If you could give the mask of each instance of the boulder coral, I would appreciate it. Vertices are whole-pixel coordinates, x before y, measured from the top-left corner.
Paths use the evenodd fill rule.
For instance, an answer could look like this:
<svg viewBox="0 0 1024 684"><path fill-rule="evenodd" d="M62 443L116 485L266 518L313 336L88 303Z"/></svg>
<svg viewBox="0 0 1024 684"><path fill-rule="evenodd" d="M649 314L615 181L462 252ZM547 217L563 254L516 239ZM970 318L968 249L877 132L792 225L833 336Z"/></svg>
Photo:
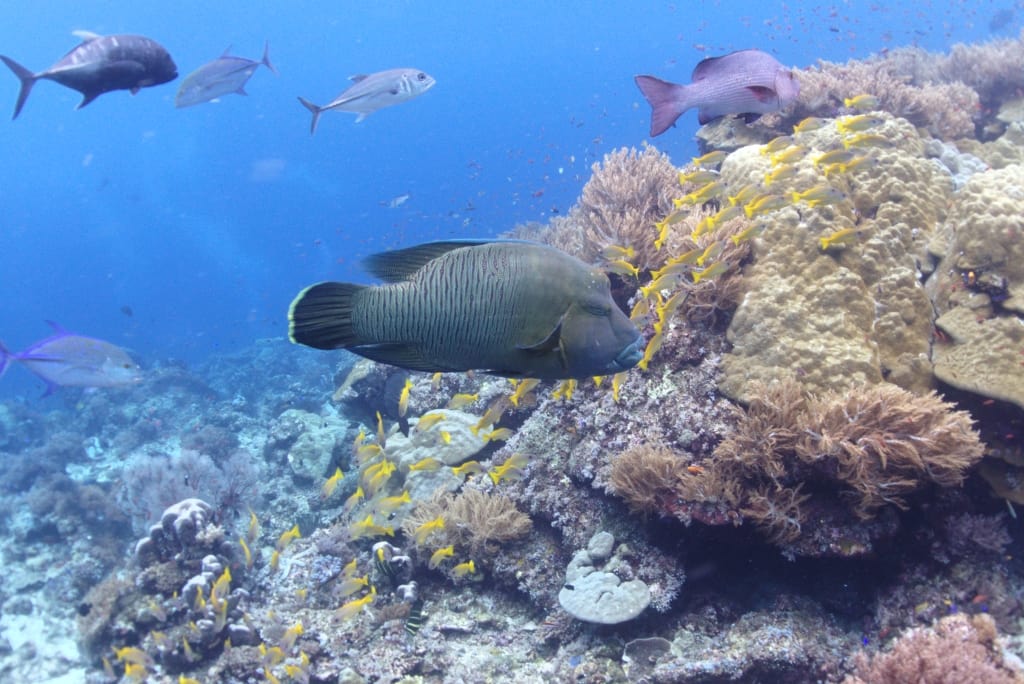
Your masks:
<svg viewBox="0 0 1024 684"><path fill-rule="evenodd" d="M826 175L817 160L827 151L843 149L843 138L833 122L816 131L796 134L793 141L809 150L795 165L796 173L776 193L786 196L826 182L845 197L834 205L811 206L800 201L759 218L766 227L753 243L754 262L744 270L745 294L727 332L734 349L724 357L721 389L727 396L745 402L751 400L750 382L787 375L814 389L845 388L888 380L913 391L928 391L932 381L928 356L932 325L932 308L918 278L927 239L943 217L952 189L950 177L926 157L918 133L905 121L879 114L883 121L872 132L891 142L890 146L857 153L870 156L872 163L838 174ZM762 180L772 169L769 157L754 146L735 151L723 164L722 175L735 188ZM858 238L841 248L822 249L820 240L841 230L858 230Z"/></svg>
<svg viewBox="0 0 1024 684"><path fill-rule="evenodd" d="M1024 409L1024 294L1024 166L1013 165L972 176L960 192L941 233L930 244L930 249L941 259L928 287L939 315L935 325L942 333L932 349L936 377L950 385L987 397L1008 401Z"/></svg>

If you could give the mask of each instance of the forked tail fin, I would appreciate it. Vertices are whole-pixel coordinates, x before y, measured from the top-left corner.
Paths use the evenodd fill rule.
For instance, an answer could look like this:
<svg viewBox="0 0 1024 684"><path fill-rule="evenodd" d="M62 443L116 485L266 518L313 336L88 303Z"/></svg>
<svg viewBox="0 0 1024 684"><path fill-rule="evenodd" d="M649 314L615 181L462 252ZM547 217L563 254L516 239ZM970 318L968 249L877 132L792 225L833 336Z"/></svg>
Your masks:
<svg viewBox="0 0 1024 684"><path fill-rule="evenodd" d="M312 119L310 131L311 131L311 135L314 135L322 109L318 106L307 100L301 97L298 97L298 101L312 113Z"/></svg>
<svg viewBox="0 0 1024 684"><path fill-rule="evenodd" d="M685 87L647 75L639 75L634 78L636 84L652 108L650 133L652 137L659 135L674 125L679 116L690 107L684 102Z"/></svg>
<svg viewBox="0 0 1024 684"><path fill-rule="evenodd" d="M269 56L269 41L266 41L261 61L261 63L267 67L270 71L276 75L280 75L276 68L271 62Z"/></svg>
<svg viewBox="0 0 1024 684"><path fill-rule="evenodd" d="M12 120L17 118L25 103L37 78L33 73L12 59L5 56L0 55L0 59L11 69L21 82L21 85Z"/></svg>

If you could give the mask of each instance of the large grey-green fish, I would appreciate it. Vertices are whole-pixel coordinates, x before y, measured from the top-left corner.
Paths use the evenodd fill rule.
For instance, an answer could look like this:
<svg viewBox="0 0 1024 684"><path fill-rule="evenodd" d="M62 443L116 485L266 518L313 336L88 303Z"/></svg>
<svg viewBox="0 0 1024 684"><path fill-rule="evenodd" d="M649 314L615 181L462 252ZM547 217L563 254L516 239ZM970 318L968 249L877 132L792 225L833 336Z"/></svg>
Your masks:
<svg viewBox="0 0 1024 684"><path fill-rule="evenodd" d="M606 274L550 246L527 241L489 241L456 240L430 243L371 256L364 262L369 271L386 282L378 287L336 282L318 283L303 290L290 306L290 340L319 349L343 348L376 361L425 372L480 370L496 375L548 379L579 378L617 373L635 366L643 355L643 337L612 299Z"/></svg>

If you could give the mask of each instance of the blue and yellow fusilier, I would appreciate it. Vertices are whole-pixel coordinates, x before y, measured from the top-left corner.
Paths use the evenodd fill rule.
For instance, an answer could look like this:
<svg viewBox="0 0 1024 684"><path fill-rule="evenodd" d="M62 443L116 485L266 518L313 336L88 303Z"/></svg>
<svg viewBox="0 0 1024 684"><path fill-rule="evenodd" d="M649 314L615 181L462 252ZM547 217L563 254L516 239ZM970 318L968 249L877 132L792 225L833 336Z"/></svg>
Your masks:
<svg viewBox="0 0 1024 684"><path fill-rule="evenodd" d="M290 340L319 349L343 348L376 361L424 372L481 370L495 375L544 379L582 378L614 374L634 367L642 356L644 339L612 299L606 274L550 246L527 241L486 241L460 240L436 242L375 255L365 260L367 269L386 283L377 287L335 282L320 283L304 289L290 306Z"/></svg>

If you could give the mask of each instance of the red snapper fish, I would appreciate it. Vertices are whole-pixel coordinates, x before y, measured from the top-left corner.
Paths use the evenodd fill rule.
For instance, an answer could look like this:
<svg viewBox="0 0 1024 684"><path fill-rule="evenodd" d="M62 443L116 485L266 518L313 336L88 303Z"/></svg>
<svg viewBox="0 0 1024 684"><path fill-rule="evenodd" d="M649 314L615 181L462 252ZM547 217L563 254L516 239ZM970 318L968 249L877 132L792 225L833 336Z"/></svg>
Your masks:
<svg viewBox="0 0 1024 684"><path fill-rule="evenodd" d="M47 396L60 387L114 387L135 384L142 380L141 369L124 350L108 342L71 333L55 323L47 321L54 331L53 335L30 346L21 352L12 353L0 342L0 377L11 363L16 360L47 383Z"/></svg>
<svg viewBox="0 0 1024 684"><path fill-rule="evenodd" d="M676 84L647 75L636 75L635 82L652 107L650 136L657 136L673 126L678 117L693 107L699 108L699 121L701 125L728 114L758 115L782 110L795 101L799 94L799 84L791 70L786 68L773 57L765 52L750 49L702 60L692 72L692 84L684 85Z"/></svg>
<svg viewBox="0 0 1024 684"><path fill-rule="evenodd" d="M349 112L358 114L356 122L361 122L370 114L380 109L402 103L423 94L435 84L435 79L425 72L410 68L397 68L366 75L362 74L349 77L353 84L328 104L319 106L301 97L297 99L312 113L311 134L315 133L319 118L323 112L333 110Z"/></svg>

